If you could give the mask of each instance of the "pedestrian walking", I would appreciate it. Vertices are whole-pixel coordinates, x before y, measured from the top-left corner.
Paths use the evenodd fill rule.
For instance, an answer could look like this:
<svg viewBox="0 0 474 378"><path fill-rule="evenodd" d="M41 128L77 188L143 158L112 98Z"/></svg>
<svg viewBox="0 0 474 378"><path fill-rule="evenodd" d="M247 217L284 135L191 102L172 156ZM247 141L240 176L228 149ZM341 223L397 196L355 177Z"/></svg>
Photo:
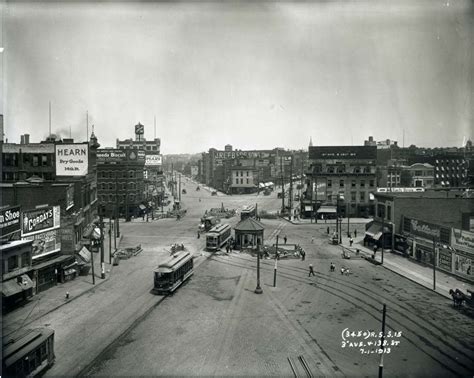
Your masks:
<svg viewBox="0 0 474 378"><path fill-rule="evenodd" d="M226 252L229 253L229 245L227 242L226 247Z"/></svg>
<svg viewBox="0 0 474 378"><path fill-rule="evenodd" d="M354 237L357 237L357 231L355 228L354 233Z"/></svg>
<svg viewBox="0 0 474 378"><path fill-rule="evenodd" d="M327 228L327 233L329 236L330 230L329 225Z"/></svg>
<svg viewBox="0 0 474 378"><path fill-rule="evenodd" d="M284 244L288 243L287 242L287 237L285 234L284 239Z"/></svg>
<svg viewBox="0 0 474 378"><path fill-rule="evenodd" d="M301 258L303 262L305 259L305 252L302 248L301 250L300 254L301 252Z"/></svg>
<svg viewBox="0 0 474 378"><path fill-rule="evenodd" d="M311 244L314 244L314 236L312 236L311 239Z"/></svg>
<svg viewBox="0 0 474 378"><path fill-rule="evenodd" d="M331 262L330 267L330 271L333 272L335 271L335 266L333 262Z"/></svg>
<svg viewBox="0 0 474 378"><path fill-rule="evenodd" d="M311 263L309 266L309 272L308 277L312 276L311 275L315 276L315 272L314 271L313 266Z"/></svg>
<svg viewBox="0 0 474 378"><path fill-rule="evenodd" d="M352 246L353 242L352 236L351 238L350 236L349 243L350 241L350 246Z"/></svg>
<svg viewBox="0 0 474 378"><path fill-rule="evenodd" d="M198 229L197 236L198 240L200 237L200 232Z"/></svg>

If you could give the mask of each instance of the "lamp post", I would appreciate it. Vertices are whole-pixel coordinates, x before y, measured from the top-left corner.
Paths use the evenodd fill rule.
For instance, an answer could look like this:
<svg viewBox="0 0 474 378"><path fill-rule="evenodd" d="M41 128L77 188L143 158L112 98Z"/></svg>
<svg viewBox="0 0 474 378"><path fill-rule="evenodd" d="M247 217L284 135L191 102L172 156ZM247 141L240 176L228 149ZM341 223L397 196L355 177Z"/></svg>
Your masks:
<svg viewBox="0 0 474 378"><path fill-rule="evenodd" d="M257 284L256 288L254 292L257 294L262 294L263 292L263 291L260 285L260 246L257 246Z"/></svg>
<svg viewBox="0 0 474 378"><path fill-rule="evenodd" d="M433 290L436 290L436 256L436 237L433 237Z"/></svg>
<svg viewBox="0 0 474 378"><path fill-rule="evenodd" d="M385 204L384 206L382 216L382 231L381 240L382 238L381 247L381 263L383 266L384 258L384 230L385 208Z"/></svg>
<svg viewBox="0 0 474 378"><path fill-rule="evenodd" d="M276 238L276 245L275 260L274 275L274 279L273 286L276 287L277 268L278 252L278 247L279 235L277 235Z"/></svg>

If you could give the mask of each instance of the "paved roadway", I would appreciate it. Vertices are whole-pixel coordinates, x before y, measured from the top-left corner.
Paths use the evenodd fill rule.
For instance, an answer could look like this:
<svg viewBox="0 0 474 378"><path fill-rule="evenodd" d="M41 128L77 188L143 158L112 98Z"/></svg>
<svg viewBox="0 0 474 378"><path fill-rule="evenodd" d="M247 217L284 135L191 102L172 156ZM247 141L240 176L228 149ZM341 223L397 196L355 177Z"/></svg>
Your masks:
<svg viewBox="0 0 474 378"><path fill-rule="evenodd" d="M56 348L57 362L46 375L100 375L104 376L169 375L233 376L242 375L292 376L289 358L300 376L304 375L303 365L298 358L302 355L313 374L329 376L373 376L377 374L380 356L376 353L362 354L358 343L377 340L360 337L348 338L356 347L342 345L343 330L379 332L381 325L381 309L384 302L387 306L387 330L402 334L387 340L397 342L384 357L384 373L390 375L435 376L472 375L474 371L472 357L474 350L473 320L453 309L450 302L436 294L379 266L372 265L362 259L342 260L338 248L327 243L325 225L294 225L282 220L264 220L266 244L273 242L277 232L288 235L288 243L298 242L307 250L306 262L296 259L280 260L278 264L277 287L273 287L274 261L262 260L261 273L262 295L255 294L256 278L256 258L243 253L209 255L202 251L205 238L196 239L196 227L205 208L218 207L223 201L224 207L235 208L258 201L259 208L278 209L281 202L275 196L210 196L207 191L194 192L194 185L188 182L182 200L189 212L181 221L167 220L125 223L120 227L125 236L121 246L142 244L144 252L114 268L112 276L97 289L42 319L38 324L50 324L56 331ZM149 294L152 284L152 269L168 254L165 250L173 242L182 242L195 253L197 266L193 278L169 298ZM343 263L352 273L346 277L337 271ZM308 263L315 265L316 277L308 277ZM336 262L336 272L329 272L330 261ZM231 218L231 224L235 224L238 218Z"/></svg>

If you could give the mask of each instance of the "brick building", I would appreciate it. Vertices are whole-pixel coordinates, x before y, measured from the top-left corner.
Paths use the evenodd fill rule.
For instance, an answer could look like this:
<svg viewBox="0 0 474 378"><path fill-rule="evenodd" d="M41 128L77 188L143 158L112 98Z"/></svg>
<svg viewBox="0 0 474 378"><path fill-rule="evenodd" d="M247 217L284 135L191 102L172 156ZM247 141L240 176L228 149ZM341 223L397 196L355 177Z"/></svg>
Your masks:
<svg viewBox="0 0 474 378"><path fill-rule="evenodd" d="M301 208L303 217L310 217L312 213L317 213L319 217L332 216L338 211L341 216L367 216L374 212L373 195L376 189L376 168L377 146L309 146L309 160L310 164L306 181L307 187L302 202ZM339 203L339 209L336 208Z"/></svg>

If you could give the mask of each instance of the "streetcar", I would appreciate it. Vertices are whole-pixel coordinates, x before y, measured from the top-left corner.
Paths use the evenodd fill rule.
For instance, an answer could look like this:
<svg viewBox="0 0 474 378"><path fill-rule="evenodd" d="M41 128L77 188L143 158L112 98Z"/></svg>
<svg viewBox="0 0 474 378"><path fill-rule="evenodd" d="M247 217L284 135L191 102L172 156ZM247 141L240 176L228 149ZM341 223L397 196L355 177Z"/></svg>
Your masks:
<svg viewBox="0 0 474 378"><path fill-rule="evenodd" d="M53 365L55 360L54 345L54 330L44 327L30 329L23 329L12 334L3 337L2 342L3 357L2 362L2 370L4 376L24 377L31 377L43 374L46 369Z"/></svg>
<svg viewBox="0 0 474 378"><path fill-rule="evenodd" d="M248 206L244 206L240 213L241 217L241 220L244 220L248 218L256 218L256 206L254 205L250 205Z"/></svg>
<svg viewBox="0 0 474 378"><path fill-rule="evenodd" d="M211 229L206 235L206 246L207 250L214 251L219 249L230 239L231 235L231 228L229 224L218 224Z"/></svg>
<svg viewBox="0 0 474 378"><path fill-rule="evenodd" d="M189 278L193 275L193 255L188 251L180 251L175 253L166 261L158 266L158 267L154 272L154 286L152 290L153 294L169 294L173 292Z"/></svg>
<svg viewBox="0 0 474 378"><path fill-rule="evenodd" d="M201 223L199 226L199 231L203 232L205 231L209 231L211 228L220 223L220 218L215 216L206 216L202 218L201 219Z"/></svg>

